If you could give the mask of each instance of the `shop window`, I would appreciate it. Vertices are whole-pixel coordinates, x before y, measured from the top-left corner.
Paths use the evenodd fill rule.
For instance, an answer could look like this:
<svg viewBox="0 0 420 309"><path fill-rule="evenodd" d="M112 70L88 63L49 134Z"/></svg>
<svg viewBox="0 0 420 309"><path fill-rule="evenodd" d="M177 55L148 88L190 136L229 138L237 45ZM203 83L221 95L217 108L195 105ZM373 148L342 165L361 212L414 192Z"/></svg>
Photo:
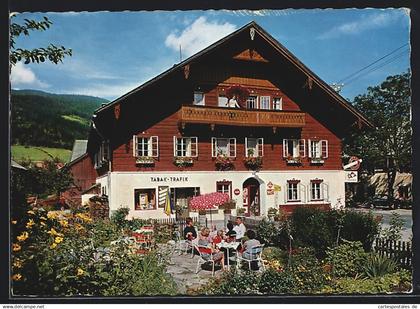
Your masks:
<svg viewBox="0 0 420 309"><path fill-rule="evenodd" d="M156 209L156 190L154 189L136 189L134 190L135 200L135 210L152 210Z"/></svg>
<svg viewBox="0 0 420 309"><path fill-rule="evenodd" d="M216 182L216 188L217 192L224 193L228 194L231 199L232 197L232 182L230 181L220 181Z"/></svg>

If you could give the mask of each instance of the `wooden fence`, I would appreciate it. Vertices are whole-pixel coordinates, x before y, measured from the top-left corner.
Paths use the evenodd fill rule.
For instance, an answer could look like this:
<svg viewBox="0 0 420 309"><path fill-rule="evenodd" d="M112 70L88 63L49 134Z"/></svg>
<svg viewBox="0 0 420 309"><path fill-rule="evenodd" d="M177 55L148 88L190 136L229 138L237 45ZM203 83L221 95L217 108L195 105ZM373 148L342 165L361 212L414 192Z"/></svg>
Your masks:
<svg viewBox="0 0 420 309"><path fill-rule="evenodd" d="M373 247L374 251L378 253L382 256L385 256L392 259L396 260L401 266L406 268L410 268L412 264L412 247L411 242L401 241L393 241L388 239L382 238L377 238Z"/></svg>
<svg viewBox="0 0 420 309"><path fill-rule="evenodd" d="M172 218L163 218L159 219L145 219L140 221L144 221L144 223L149 223L165 225L174 225L178 226L179 229L181 233L182 233L186 225L186 221L185 218L180 219ZM198 222L198 218L197 217L193 217L192 219L194 224Z"/></svg>

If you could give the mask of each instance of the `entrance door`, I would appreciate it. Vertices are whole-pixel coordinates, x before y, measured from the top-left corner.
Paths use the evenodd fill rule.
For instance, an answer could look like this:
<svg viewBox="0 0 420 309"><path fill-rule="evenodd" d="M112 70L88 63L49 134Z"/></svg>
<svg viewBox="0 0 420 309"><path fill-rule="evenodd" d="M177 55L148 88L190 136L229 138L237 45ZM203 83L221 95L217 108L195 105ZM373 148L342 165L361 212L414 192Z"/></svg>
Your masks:
<svg viewBox="0 0 420 309"><path fill-rule="evenodd" d="M246 210L245 215L248 216L259 216L260 214L260 185L258 181L254 178L248 178L243 184L243 206Z"/></svg>
<svg viewBox="0 0 420 309"><path fill-rule="evenodd" d="M173 201L175 207L177 219L179 217L188 217L189 215L189 200L193 197L200 194L200 188L198 187L189 187L185 188L171 188L171 197Z"/></svg>

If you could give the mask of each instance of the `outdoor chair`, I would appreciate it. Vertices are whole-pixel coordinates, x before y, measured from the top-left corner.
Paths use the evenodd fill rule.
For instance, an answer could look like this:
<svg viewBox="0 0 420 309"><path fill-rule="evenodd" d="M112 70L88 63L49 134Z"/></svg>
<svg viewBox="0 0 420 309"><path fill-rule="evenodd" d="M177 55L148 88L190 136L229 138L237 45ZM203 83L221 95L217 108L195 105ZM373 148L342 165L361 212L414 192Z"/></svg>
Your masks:
<svg viewBox="0 0 420 309"><path fill-rule="evenodd" d="M192 251L191 256L192 259L194 256L194 248L192 244L192 241L184 239L182 239L181 234L178 230L174 232L175 236L175 246L174 251L179 252L179 255L181 255L185 252L187 254L189 249L190 250Z"/></svg>
<svg viewBox="0 0 420 309"><path fill-rule="evenodd" d="M248 263L248 269L251 270L251 265L253 262L258 264L259 262L260 264L257 270L261 270L265 271L265 267L264 262L262 258L262 253L264 245L262 243L262 245L251 248L251 256L249 257L244 257L243 255L237 254L237 262L236 266L238 270L239 270L241 266L241 262L244 261Z"/></svg>
<svg viewBox="0 0 420 309"><path fill-rule="evenodd" d="M222 260L215 261L213 258L214 257L213 253L208 253L206 252L210 249L207 247L195 245L194 246L195 250L199 253L199 258L197 262L196 274L198 273L202 265L209 262L212 264L212 276L214 276L215 270L215 263L216 263Z"/></svg>

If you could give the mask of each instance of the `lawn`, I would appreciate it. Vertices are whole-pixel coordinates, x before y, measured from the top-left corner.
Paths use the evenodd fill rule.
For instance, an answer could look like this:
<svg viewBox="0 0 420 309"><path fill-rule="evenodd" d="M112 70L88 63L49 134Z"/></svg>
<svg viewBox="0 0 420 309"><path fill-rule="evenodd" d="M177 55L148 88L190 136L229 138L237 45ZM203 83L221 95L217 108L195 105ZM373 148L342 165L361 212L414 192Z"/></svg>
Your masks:
<svg viewBox="0 0 420 309"><path fill-rule="evenodd" d="M71 150L64 149L60 148L53 148L43 147L27 146L15 145L11 147L12 157L15 161L19 162L25 159L29 159L33 161L41 161L46 159L50 159L52 155L52 157L57 157L64 162L68 162L70 158L71 154Z"/></svg>

